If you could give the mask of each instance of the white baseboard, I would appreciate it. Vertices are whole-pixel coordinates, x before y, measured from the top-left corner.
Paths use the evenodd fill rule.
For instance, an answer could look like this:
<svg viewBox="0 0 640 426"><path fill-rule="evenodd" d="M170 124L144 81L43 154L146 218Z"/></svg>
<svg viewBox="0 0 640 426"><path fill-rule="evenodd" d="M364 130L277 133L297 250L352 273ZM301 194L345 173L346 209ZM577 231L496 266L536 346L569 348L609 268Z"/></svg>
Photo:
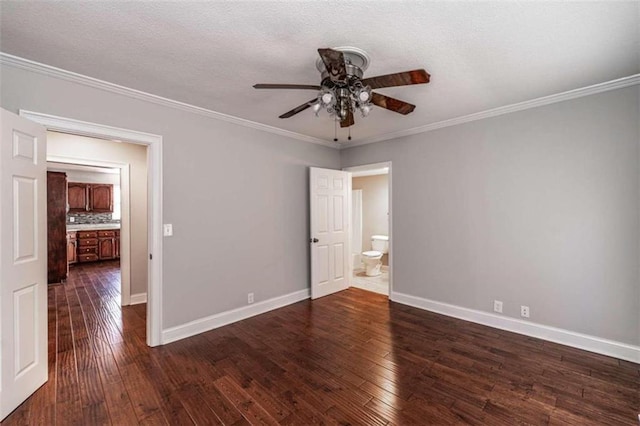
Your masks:
<svg viewBox="0 0 640 426"><path fill-rule="evenodd" d="M537 338L629 361L640 364L640 347L571 331L495 314L462 307L396 292L392 292L390 297L392 301L433 312L504 330Z"/></svg>
<svg viewBox="0 0 640 426"><path fill-rule="evenodd" d="M140 304L148 302L147 301L147 293L139 293L135 294L131 294L130 299L130 305Z"/></svg>
<svg viewBox="0 0 640 426"><path fill-rule="evenodd" d="M228 311L216 314L184 324L166 329L162 331L162 344L166 344L201 333L251 317L310 298L310 290L306 289L238 308Z"/></svg>

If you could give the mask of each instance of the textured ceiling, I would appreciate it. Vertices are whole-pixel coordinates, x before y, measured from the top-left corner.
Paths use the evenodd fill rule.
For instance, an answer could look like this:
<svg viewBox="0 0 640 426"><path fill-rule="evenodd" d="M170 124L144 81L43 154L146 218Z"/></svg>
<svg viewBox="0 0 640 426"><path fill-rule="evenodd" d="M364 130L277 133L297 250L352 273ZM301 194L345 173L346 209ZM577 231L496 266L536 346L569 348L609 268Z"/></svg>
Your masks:
<svg viewBox="0 0 640 426"><path fill-rule="evenodd" d="M248 120L327 140L333 139L334 125L326 114L317 119L310 109L283 121L277 116L314 97L314 92L287 90L254 90L253 83L320 83L315 64L318 47L355 46L368 52L372 61L365 77L424 67L433 77L428 85L380 89L381 93L418 105L415 111L407 117L375 107L367 119L357 117L352 133L355 140L370 138L640 73L640 2L431 2L375 1L284 2L1 2L0 50L10 54ZM344 140L344 129L338 135Z"/></svg>

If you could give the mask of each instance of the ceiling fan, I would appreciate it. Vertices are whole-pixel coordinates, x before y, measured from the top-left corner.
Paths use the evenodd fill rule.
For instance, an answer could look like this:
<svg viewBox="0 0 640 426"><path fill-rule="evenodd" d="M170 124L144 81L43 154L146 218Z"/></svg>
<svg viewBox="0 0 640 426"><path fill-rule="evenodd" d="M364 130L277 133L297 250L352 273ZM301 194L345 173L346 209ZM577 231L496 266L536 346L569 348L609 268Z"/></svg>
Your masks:
<svg viewBox="0 0 640 426"><path fill-rule="evenodd" d="M316 66L321 75L321 85L289 84L257 84L252 87L259 89L297 89L318 91L316 97L293 109L279 116L280 119L288 118L311 107L317 116L322 108L326 109L330 115L340 122L340 127L348 127L354 124L354 111L359 110L364 117L369 114L372 104L404 115L409 114L415 109L415 105L371 91L380 88L429 83L430 76L424 69L420 69L385 75L363 78L363 74L370 62L368 54L362 50L352 47L338 47L336 48L318 48L319 57L316 62Z"/></svg>

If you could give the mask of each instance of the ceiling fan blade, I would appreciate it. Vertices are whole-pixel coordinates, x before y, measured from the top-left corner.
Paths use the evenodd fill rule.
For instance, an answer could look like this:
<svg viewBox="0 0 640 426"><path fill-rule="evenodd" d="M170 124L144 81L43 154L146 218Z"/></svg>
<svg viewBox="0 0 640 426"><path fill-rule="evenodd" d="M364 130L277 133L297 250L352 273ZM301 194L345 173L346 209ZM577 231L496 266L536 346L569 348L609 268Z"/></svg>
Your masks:
<svg viewBox="0 0 640 426"><path fill-rule="evenodd" d="M415 105L393 98L373 92L372 93L371 102L377 106L396 112L401 114L406 115L410 113L415 109Z"/></svg>
<svg viewBox="0 0 640 426"><path fill-rule="evenodd" d="M424 84L430 82L430 75L423 69L418 69L410 71L367 78L362 80L362 84L370 86L372 89L418 84Z"/></svg>
<svg viewBox="0 0 640 426"><path fill-rule="evenodd" d="M318 99L314 98L309 101L279 116L279 118L283 119L292 117L294 115L312 106L317 100Z"/></svg>
<svg viewBox="0 0 640 426"><path fill-rule="evenodd" d="M255 84L253 87L256 89L293 89L314 90L320 90L322 86L315 85L291 84Z"/></svg>
<svg viewBox="0 0 640 426"><path fill-rule="evenodd" d="M343 52L327 48L319 48L318 52L323 62L331 80L335 82L338 81L342 82L346 80L347 76L346 66L345 64Z"/></svg>
<svg viewBox="0 0 640 426"><path fill-rule="evenodd" d="M349 110L348 108L347 116L340 122L340 127L342 128L349 127L355 124L354 119L353 113L350 108Z"/></svg>

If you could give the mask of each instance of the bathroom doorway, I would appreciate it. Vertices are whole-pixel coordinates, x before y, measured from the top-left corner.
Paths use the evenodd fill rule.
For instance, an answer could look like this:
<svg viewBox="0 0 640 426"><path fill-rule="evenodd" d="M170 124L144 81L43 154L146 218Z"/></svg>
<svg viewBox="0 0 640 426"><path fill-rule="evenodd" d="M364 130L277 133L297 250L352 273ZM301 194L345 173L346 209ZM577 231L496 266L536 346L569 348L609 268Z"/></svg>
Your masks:
<svg viewBox="0 0 640 426"><path fill-rule="evenodd" d="M343 170L351 172L352 190L351 223L350 229L351 247L350 267L351 275L351 286L390 296L392 292L391 267L392 262L391 249L392 244L391 229L391 162L386 162L346 168Z"/></svg>

